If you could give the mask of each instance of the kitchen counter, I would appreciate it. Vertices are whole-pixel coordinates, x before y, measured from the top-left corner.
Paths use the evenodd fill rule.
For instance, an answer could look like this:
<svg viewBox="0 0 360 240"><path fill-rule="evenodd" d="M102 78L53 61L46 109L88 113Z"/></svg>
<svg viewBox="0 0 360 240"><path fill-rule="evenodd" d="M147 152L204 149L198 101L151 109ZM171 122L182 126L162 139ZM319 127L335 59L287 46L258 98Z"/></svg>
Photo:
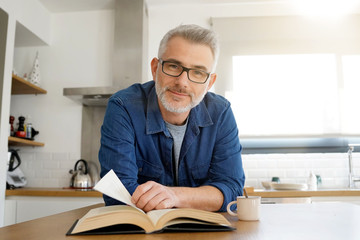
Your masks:
<svg viewBox="0 0 360 240"><path fill-rule="evenodd" d="M296 191L288 190L284 191L274 190L264 190L260 189L246 188L249 195L254 196L260 196L264 198L278 198L301 197L335 197L356 196L360 197L360 189L322 189L315 191ZM6 196L34 196L69 197L102 197L101 193L94 190L84 191L76 189L64 188L17 188L19 189L6 190Z"/></svg>
<svg viewBox="0 0 360 240"><path fill-rule="evenodd" d="M263 198L284 198L305 197L356 197L356 196L360 197L360 189L320 189L315 191L299 190L295 191L291 190L266 190L256 189L247 193L252 196L260 196Z"/></svg>
<svg viewBox="0 0 360 240"><path fill-rule="evenodd" d="M77 189L63 188L20 188L16 189L6 190L6 196L35 196L56 197L102 197L101 193L94 190L89 190L85 191Z"/></svg>
<svg viewBox="0 0 360 240"><path fill-rule="evenodd" d="M282 239L302 240L307 239L317 239L336 240L341 239L352 240L356 240L360 239L360 231L357 231L360 220L360 207L356 205L347 203L318 203L314 204L291 204L261 205L261 215L259 221L240 221L226 213L222 213L231 223L237 229L229 232L217 232L169 233L108 235L78 236L65 236L65 234L76 220L80 218L92 208L101 206L103 205L95 205L66 212L1 228L0 229L0 235L2 240L21 240L25 239L30 240L37 239L68 240L75 239L79 240L98 239L136 239L140 240L145 239L161 240L170 239L176 240L181 239L190 239L194 240L203 239L211 240L224 239L231 240L240 239L245 240L250 239L254 240L261 239L275 240Z"/></svg>

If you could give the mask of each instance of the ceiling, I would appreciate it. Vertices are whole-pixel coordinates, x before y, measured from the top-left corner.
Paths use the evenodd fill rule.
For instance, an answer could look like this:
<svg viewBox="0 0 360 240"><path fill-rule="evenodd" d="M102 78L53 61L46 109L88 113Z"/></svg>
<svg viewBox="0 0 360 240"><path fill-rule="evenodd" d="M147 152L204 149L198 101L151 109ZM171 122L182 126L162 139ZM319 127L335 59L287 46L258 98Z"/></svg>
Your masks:
<svg viewBox="0 0 360 240"><path fill-rule="evenodd" d="M39 0L50 12L55 13L66 12L85 11L98 10L115 9L115 0L60 0L62 1L56 0ZM145 0L148 7L153 7L166 5L185 4L227 4L257 2L257 3L262 2L270 2L275 0L181 0L182 1L176 0ZM278 2L280 0L276 0ZM287 1L283 0L281 1Z"/></svg>
<svg viewBox="0 0 360 240"><path fill-rule="evenodd" d="M55 13L66 12L85 11L98 10L113 9L115 5L115 0L60 0L62 1L56 0L39 0L43 5L46 8L51 12Z"/></svg>

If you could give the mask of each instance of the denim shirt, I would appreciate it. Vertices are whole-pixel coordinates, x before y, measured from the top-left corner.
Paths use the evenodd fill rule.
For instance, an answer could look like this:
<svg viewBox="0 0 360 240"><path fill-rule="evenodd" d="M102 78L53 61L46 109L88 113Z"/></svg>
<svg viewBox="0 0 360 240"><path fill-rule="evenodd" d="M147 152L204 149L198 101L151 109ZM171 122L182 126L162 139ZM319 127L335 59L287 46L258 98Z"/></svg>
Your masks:
<svg viewBox="0 0 360 240"><path fill-rule="evenodd" d="M143 84L135 84L126 89L121 90L110 97L101 129L101 145L99 153L99 159L101 166L101 178L110 170L113 169L131 195L139 185L148 181L154 181L166 186L175 186L172 163L173 140L159 109L154 80ZM208 185L218 188L224 196L224 201L220 211L226 211L227 204L238 196L242 195L245 177L242 165L241 152L242 148L239 141L237 126L229 102L221 96L208 92L200 103L190 111L187 127L179 156L178 177L178 186L195 187ZM121 204L117 201L104 195L105 205Z"/></svg>

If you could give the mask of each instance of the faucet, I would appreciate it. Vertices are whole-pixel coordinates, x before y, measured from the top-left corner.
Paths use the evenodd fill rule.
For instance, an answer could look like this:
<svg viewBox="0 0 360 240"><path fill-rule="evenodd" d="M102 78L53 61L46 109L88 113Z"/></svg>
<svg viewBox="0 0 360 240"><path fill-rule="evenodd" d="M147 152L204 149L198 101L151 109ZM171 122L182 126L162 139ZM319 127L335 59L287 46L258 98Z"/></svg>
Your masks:
<svg viewBox="0 0 360 240"><path fill-rule="evenodd" d="M348 152L349 168L349 188L351 189L355 187L355 182L360 182L360 176L354 176L353 169L352 152L353 152L355 147L360 146L360 144L348 144L349 148Z"/></svg>

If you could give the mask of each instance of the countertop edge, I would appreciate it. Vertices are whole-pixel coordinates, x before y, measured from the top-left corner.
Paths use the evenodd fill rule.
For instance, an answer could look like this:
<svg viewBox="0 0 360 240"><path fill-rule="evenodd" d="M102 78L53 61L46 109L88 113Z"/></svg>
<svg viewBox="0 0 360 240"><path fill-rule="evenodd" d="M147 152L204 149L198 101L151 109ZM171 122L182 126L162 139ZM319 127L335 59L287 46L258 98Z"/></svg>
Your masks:
<svg viewBox="0 0 360 240"><path fill-rule="evenodd" d="M6 196L34 196L55 197L102 197L102 194L99 192L94 190L86 191L76 189L58 188L18 188L16 189L7 189L5 195Z"/></svg>
<svg viewBox="0 0 360 240"><path fill-rule="evenodd" d="M266 190L262 191L262 190L258 191L256 190L253 192L249 193L250 196L260 196L264 198L275 198L296 197L352 197L356 196L360 197L360 189L351 189L347 190L321 190L313 191L301 190L297 191L291 190L282 191L274 190Z"/></svg>
<svg viewBox="0 0 360 240"><path fill-rule="evenodd" d="M302 190L297 191L293 190L286 190L281 191L277 190L264 190L256 189L254 190L248 191L248 195L253 196L260 196L264 198L275 198L310 197L360 197L360 189L327 189L314 191ZM94 190L84 191L76 189L64 188L18 188L16 189L6 190L5 196L29 196L52 197L102 197L102 193Z"/></svg>

